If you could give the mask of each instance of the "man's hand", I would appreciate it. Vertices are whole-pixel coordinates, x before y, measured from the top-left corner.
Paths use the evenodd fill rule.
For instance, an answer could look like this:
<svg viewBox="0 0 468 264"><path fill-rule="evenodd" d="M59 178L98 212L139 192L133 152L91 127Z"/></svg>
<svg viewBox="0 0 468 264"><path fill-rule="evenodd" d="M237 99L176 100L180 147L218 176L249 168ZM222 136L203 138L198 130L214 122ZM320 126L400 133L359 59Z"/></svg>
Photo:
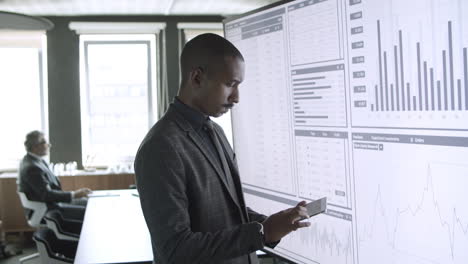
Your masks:
<svg viewBox="0 0 468 264"><path fill-rule="evenodd" d="M92 192L91 189L87 188L83 188L76 190L74 193L74 198L79 198L86 197Z"/></svg>
<svg viewBox="0 0 468 264"><path fill-rule="evenodd" d="M295 207L284 210L274 214L270 216L262 222L264 229L265 243L270 243L279 241L283 237L291 232L301 228L310 226L310 222L301 222L300 220L309 218L307 212L306 206L306 201L302 201L295 206Z"/></svg>

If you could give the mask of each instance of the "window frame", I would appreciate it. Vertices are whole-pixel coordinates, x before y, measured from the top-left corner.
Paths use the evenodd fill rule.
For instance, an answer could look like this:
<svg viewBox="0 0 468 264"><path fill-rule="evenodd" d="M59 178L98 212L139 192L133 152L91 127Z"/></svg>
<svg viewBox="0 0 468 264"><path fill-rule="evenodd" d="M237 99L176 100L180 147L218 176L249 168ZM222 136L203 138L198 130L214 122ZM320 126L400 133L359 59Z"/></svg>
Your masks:
<svg viewBox="0 0 468 264"><path fill-rule="evenodd" d="M0 48L21 48L36 49L37 55L37 67L39 95L40 127L33 129L36 130L41 130L48 138L49 128L48 99L47 56L47 36L45 31L2 31L0 34ZM22 158L22 154L14 160L16 160L15 164L5 161L5 165L0 168L0 173L5 172L17 172L19 163ZM17 145L24 149L24 147L22 141ZM29 131L23 131L23 139ZM25 149L23 153L27 153Z"/></svg>
<svg viewBox="0 0 468 264"><path fill-rule="evenodd" d="M117 155L117 160L109 162L105 162L102 158L93 163L94 158L89 159L92 155L89 132L90 124L90 111L91 103L90 91L91 87L90 83L89 60L89 49L90 45L104 45L143 44L146 46L147 54L147 85L146 89L147 95L147 111L148 115L147 126L148 130L154 124L157 118L158 101L157 100L157 89L159 89L159 84L158 80L159 76L157 59L158 47L158 35L152 34L82 34L79 41L80 43L80 102L81 109L80 113L81 117L81 142L83 166L99 168L112 166L125 160L135 158L136 151L128 155Z"/></svg>

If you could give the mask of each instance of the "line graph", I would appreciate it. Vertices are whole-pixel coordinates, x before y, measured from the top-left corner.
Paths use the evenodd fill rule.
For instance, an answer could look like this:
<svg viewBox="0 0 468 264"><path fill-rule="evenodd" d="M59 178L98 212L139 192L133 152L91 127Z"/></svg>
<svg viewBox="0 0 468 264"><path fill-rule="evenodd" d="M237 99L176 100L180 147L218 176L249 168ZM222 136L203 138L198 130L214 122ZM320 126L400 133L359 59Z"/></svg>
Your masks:
<svg viewBox="0 0 468 264"><path fill-rule="evenodd" d="M353 228L353 219L351 215L343 212L334 210L329 208L326 214L321 214L308 219L311 223L310 227L297 230L282 238L281 242L274 248L275 251L289 256L294 258L296 263L305 263L309 264L318 263L355 264L355 236ZM277 201L265 199L258 195L254 195L248 192L244 194L247 204L254 204L262 209L263 214L270 215L293 205L287 204Z"/></svg>
<svg viewBox="0 0 468 264"><path fill-rule="evenodd" d="M395 221L396 225L392 228L390 228L385 224L386 227L387 239L394 248L396 247L396 239L400 218L406 215L415 217L423 211L426 203L432 206L438 217L441 227L446 230L448 241L450 245L450 254L453 260L455 258L454 254L455 240L455 231L456 229L460 231L462 236L468 236L468 220L463 220L458 215L457 208L453 208L451 215L447 216L442 215L440 203L438 201L434 192L433 179L431 173L431 165L429 164L427 168L428 177L426 185L423 190L420 200L414 206L408 205L403 208L397 208L396 212ZM375 209L370 228L365 232L365 236L372 237L374 228L376 224L376 215L379 214L385 217L387 214L382 201L382 194L381 187L379 186L374 204L374 209ZM468 165L465 169L468 171Z"/></svg>
<svg viewBox="0 0 468 264"><path fill-rule="evenodd" d="M329 209L329 215L321 215L311 218L311 227L299 230L285 237L278 246L285 249L295 248L299 252L301 252L302 257L314 263L335 263L350 264L354 263L353 252L353 236L351 216L335 211L331 212L336 216L332 216Z"/></svg>
<svg viewBox="0 0 468 264"><path fill-rule="evenodd" d="M355 165L356 185L357 245L358 249L359 263L371 263L378 260L382 263L465 263L468 258L468 206L465 201L467 196L465 189L468 183L468 165L461 157L467 154L468 148L441 146L431 146L391 143L385 143L381 151L372 151L368 149L354 149L356 164L365 159L367 163L375 164L373 168ZM402 158L411 162L404 162L389 158L395 153L405 153Z"/></svg>

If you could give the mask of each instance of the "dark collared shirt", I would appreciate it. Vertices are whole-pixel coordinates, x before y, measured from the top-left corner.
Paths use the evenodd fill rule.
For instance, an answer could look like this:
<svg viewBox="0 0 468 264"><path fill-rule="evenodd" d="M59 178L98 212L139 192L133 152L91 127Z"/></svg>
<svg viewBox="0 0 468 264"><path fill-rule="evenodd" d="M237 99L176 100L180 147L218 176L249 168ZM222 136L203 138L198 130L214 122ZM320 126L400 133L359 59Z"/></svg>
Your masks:
<svg viewBox="0 0 468 264"><path fill-rule="evenodd" d="M173 104L176 109L180 112L189 123L196 132L202 139L209 148L211 152L214 156L218 158L217 161L219 165L221 165L221 161L217 153L216 148L207 130L206 126L206 122L209 118L208 116L195 109L194 109L189 106L185 104L179 99L175 97Z"/></svg>

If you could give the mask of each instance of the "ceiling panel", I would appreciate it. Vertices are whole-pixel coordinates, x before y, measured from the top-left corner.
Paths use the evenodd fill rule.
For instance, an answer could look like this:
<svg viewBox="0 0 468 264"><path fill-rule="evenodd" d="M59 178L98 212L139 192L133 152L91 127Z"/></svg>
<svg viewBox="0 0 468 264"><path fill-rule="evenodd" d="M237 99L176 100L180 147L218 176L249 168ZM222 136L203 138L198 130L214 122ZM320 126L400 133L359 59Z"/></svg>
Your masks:
<svg viewBox="0 0 468 264"><path fill-rule="evenodd" d="M21 13L30 15L53 16L99 15L226 15L243 13L278 1L276 0L0 0L0 10L5 11Z"/></svg>
<svg viewBox="0 0 468 264"><path fill-rule="evenodd" d="M234 1L224 0L197 0L193 1L179 0L174 2L174 4L171 10L171 13L178 14L184 14L184 15L198 12L202 14L239 14L250 11L257 8L264 6L277 1L269 0L238 0Z"/></svg>

